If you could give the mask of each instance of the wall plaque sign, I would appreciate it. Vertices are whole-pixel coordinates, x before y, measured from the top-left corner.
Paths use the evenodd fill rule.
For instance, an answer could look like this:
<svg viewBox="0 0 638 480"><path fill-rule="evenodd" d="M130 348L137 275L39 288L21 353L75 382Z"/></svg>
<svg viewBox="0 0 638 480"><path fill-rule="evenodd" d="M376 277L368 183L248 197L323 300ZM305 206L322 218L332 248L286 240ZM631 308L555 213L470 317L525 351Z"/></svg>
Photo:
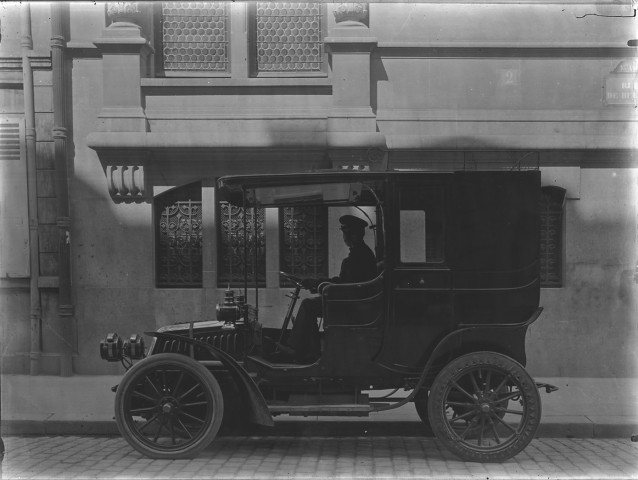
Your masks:
<svg viewBox="0 0 638 480"><path fill-rule="evenodd" d="M606 78L605 85L605 103L609 105L633 105L638 104L638 77L633 76L626 78L610 76Z"/></svg>
<svg viewBox="0 0 638 480"><path fill-rule="evenodd" d="M604 94L604 101L606 105L638 105L638 61L633 59L621 62L605 79Z"/></svg>

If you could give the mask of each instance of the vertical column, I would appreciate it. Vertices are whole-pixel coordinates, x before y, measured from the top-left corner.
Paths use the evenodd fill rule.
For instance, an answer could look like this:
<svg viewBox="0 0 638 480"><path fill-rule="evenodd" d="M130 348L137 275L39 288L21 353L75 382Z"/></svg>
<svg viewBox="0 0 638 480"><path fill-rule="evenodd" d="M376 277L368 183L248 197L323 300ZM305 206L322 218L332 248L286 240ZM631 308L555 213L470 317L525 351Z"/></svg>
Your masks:
<svg viewBox="0 0 638 480"><path fill-rule="evenodd" d="M41 305L39 283L39 237L37 195L36 158L36 140L34 94L34 80L29 55L33 48L31 25L30 5L28 3L22 6L21 17L21 39L25 124L25 131L27 166L28 209L29 227L30 269L30 375L36 375L40 374L41 346Z"/></svg>
<svg viewBox="0 0 638 480"><path fill-rule="evenodd" d="M59 257L58 268L59 283L58 306L58 313L60 320L63 350L60 359L60 376L72 376L73 330L73 320L74 310L71 297L71 272L70 268L71 226L68 192L68 182L67 153L68 149L67 134L68 113L67 109L66 60L66 32L68 28L68 5L64 3L51 3L52 36L51 40L53 100L54 118L53 136L54 140L54 158L56 173L57 224L59 230L58 241L58 253Z"/></svg>
<svg viewBox="0 0 638 480"><path fill-rule="evenodd" d="M377 46L377 40L369 35L368 18L368 6L364 3L341 3L334 6L333 14L335 19L335 27L331 30L331 35L325 38L326 49L331 55L333 86L333 108L330 117L330 129L334 131L376 131L376 119L371 107L371 88L370 59L372 50Z"/></svg>
<svg viewBox="0 0 638 480"><path fill-rule="evenodd" d="M140 9L137 2L109 2L107 6L107 13L113 21L107 28L102 31L102 36L93 42L102 53L103 65L103 106L98 117L101 121L100 131L134 132L147 131L147 124L142 102L141 83L142 76L147 75L148 58L152 50L140 27L136 22L141 23L141 18L144 14Z"/></svg>
<svg viewBox="0 0 638 480"><path fill-rule="evenodd" d="M335 168L383 169L385 164L385 136L377 131L376 114L372 107L371 55L377 44L377 39L369 34L369 9L367 3L340 3L331 5L336 25L325 40L326 48L331 56L333 87L333 105L328 121L329 137L329 154Z"/></svg>

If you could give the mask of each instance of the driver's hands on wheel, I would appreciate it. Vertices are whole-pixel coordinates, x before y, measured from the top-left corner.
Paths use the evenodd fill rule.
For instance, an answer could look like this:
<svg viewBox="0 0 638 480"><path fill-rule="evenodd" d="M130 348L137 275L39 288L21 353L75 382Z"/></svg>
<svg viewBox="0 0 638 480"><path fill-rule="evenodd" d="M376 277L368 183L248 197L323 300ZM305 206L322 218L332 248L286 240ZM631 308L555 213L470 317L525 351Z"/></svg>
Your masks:
<svg viewBox="0 0 638 480"><path fill-rule="evenodd" d="M319 285L320 281L316 279L305 279L301 280L301 285L306 289L313 293L316 293L318 285Z"/></svg>

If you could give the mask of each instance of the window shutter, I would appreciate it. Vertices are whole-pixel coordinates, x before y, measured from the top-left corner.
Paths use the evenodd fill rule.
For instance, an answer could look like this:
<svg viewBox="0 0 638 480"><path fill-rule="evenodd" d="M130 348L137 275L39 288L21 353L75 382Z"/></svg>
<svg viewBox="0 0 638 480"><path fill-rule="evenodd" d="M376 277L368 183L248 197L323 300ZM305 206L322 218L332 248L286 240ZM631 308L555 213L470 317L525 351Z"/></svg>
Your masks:
<svg viewBox="0 0 638 480"><path fill-rule="evenodd" d="M26 150L23 119L6 117L0 121L0 229L0 276L7 278L24 278L30 276L29 255L28 200L26 157Z"/></svg>
<svg viewBox="0 0 638 480"><path fill-rule="evenodd" d="M540 273L541 287L550 288L562 287L563 283L563 215L566 190L560 187L551 186L541 188L540 213Z"/></svg>
<svg viewBox="0 0 638 480"><path fill-rule="evenodd" d="M20 161L22 158L22 140L21 123L17 120L7 119L6 121L0 124L0 160L15 160Z"/></svg>

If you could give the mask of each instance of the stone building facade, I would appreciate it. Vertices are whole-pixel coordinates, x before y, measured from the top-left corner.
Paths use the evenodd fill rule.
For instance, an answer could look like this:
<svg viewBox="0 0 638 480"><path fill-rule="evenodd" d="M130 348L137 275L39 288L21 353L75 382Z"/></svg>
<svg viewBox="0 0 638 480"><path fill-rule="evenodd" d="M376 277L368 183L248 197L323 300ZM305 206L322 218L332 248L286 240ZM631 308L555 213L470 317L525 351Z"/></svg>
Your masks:
<svg viewBox="0 0 638 480"><path fill-rule="evenodd" d="M2 372L59 375L117 373L120 367L100 362L97 345L107 331L144 332L175 321L214 319L214 307L244 267L257 270L262 287L258 304L274 319L287 308L279 273L298 244L300 222L316 212L261 211L254 219L217 201L214 179L226 174L288 172L330 168L457 170L540 168L543 182L543 315L528 331L529 371L538 376L628 377L637 375L636 260L636 105L638 101L635 14L631 2L502 2L354 3L212 2L4 3L1 15L0 59L2 204L1 286ZM236 256L235 230L244 222L257 223L260 236L253 266L244 266ZM311 251L310 271L335 274L342 251ZM336 218L321 219L325 239L337 235Z"/></svg>

